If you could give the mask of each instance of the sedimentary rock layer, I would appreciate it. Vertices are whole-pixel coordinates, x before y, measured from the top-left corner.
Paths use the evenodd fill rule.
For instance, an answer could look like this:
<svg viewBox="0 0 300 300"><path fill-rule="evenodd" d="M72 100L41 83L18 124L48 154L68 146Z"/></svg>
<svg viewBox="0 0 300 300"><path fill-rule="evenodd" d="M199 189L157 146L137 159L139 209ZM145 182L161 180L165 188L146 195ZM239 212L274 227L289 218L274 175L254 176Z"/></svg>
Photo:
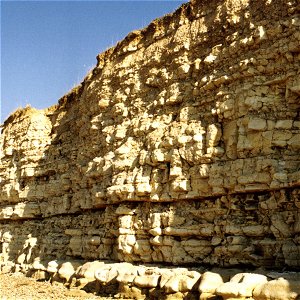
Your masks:
<svg viewBox="0 0 300 300"><path fill-rule="evenodd" d="M72 258L180 264L203 264L223 266L244 265L300 268L300 170L300 121L299 117L300 77L300 9L298 1L244 1L198 1L185 4L172 14L156 20L143 30L131 33L114 47L99 55L97 65L79 86L63 97L56 106L40 111L30 108L15 112L4 123L1 136L0 173L0 234L2 246L1 260L5 264L8 260L27 264L47 258L68 259Z"/></svg>

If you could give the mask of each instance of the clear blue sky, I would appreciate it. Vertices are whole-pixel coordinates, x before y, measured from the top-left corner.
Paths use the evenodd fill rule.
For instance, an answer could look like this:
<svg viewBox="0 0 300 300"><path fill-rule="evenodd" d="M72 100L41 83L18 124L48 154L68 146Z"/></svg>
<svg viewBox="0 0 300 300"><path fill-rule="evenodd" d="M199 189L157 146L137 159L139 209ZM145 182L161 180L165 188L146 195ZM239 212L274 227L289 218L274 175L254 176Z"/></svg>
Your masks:
<svg viewBox="0 0 300 300"><path fill-rule="evenodd" d="M80 82L91 68L96 65L96 55L111 47L133 30L143 28L155 19L173 11L187 0L175 1L64 1L5 1L1 0L1 122L5 121L9 114L19 107L23 107L27 104L37 108L45 108L57 103L58 99Z"/></svg>

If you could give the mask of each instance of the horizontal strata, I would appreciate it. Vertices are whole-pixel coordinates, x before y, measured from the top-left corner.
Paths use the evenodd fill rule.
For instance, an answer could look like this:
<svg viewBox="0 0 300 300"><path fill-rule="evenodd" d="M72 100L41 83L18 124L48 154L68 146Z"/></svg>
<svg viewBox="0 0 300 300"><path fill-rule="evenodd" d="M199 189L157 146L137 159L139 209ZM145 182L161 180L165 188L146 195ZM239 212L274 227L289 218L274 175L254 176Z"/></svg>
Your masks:
<svg viewBox="0 0 300 300"><path fill-rule="evenodd" d="M203 1L197 0L181 6L175 13L154 21L147 28L132 33L114 47L97 57L97 65L79 86L63 97L56 106L43 111L27 108L15 112L4 122L0 139L0 260L2 272L14 262L26 269L36 261L49 260L107 260L136 263L162 263L179 266L237 266L300 269L300 120L299 116L300 96L300 8L297 0L249 1Z"/></svg>
<svg viewBox="0 0 300 300"><path fill-rule="evenodd" d="M28 263L35 257L47 258L71 258L115 260L133 262L162 262L176 265L195 264L203 264L229 267L240 265L275 267L279 268L285 265L293 267L299 267L299 240L300 220L297 216L299 201L299 192L293 189L269 192L203 199L196 201L181 201L174 203L131 203L119 205L110 205L104 209L86 210L72 214L62 214L55 216L42 216L40 209L37 213L28 205L19 211L23 211L24 221L18 215L18 211L12 214L10 218L1 221L2 239L7 245L10 257L17 259L25 254L32 253ZM37 241L33 245L29 246L32 237Z"/></svg>

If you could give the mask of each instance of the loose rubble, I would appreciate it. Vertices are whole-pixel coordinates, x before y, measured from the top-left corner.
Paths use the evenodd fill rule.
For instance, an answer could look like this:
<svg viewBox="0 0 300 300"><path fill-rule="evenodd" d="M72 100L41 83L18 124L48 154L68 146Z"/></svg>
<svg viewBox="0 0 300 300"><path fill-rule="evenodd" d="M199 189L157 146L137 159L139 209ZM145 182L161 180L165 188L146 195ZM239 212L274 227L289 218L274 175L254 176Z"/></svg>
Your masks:
<svg viewBox="0 0 300 300"><path fill-rule="evenodd" d="M53 286L64 285L66 289L61 291L66 295L82 295L94 297L111 297L115 299L198 299L202 300L213 299L217 296L221 299L242 300L248 299L259 300L291 300L300 298L300 273L294 272L274 272L262 269L258 269L251 272L245 272L241 269L216 269L208 270L203 267L181 267L154 265L135 265L125 262L120 263L97 261L90 262L76 261L63 262L55 261L50 261L23 267L16 265L12 268L36 279L50 281ZM90 294L79 294L85 291Z"/></svg>

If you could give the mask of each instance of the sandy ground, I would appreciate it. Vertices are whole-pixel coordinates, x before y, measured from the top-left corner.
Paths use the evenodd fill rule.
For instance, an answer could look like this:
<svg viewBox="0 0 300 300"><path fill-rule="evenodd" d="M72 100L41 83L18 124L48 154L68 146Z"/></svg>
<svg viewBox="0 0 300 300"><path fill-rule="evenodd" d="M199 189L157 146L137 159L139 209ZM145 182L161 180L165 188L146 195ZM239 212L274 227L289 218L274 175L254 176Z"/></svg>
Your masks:
<svg viewBox="0 0 300 300"><path fill-rule="evenodd" d="M62 300L66 299L71 300L84 300L89 299L93 300L108 299L113 299L109 298L98 297L86 292L82 290L70 290L65 287L61 285L56 284L52 285L48 282L40 282L35 279L26 277L22 274L12 273L14 274L0 274L0 300L30 300L41 299L46 300L51 299Z"/></svg>

